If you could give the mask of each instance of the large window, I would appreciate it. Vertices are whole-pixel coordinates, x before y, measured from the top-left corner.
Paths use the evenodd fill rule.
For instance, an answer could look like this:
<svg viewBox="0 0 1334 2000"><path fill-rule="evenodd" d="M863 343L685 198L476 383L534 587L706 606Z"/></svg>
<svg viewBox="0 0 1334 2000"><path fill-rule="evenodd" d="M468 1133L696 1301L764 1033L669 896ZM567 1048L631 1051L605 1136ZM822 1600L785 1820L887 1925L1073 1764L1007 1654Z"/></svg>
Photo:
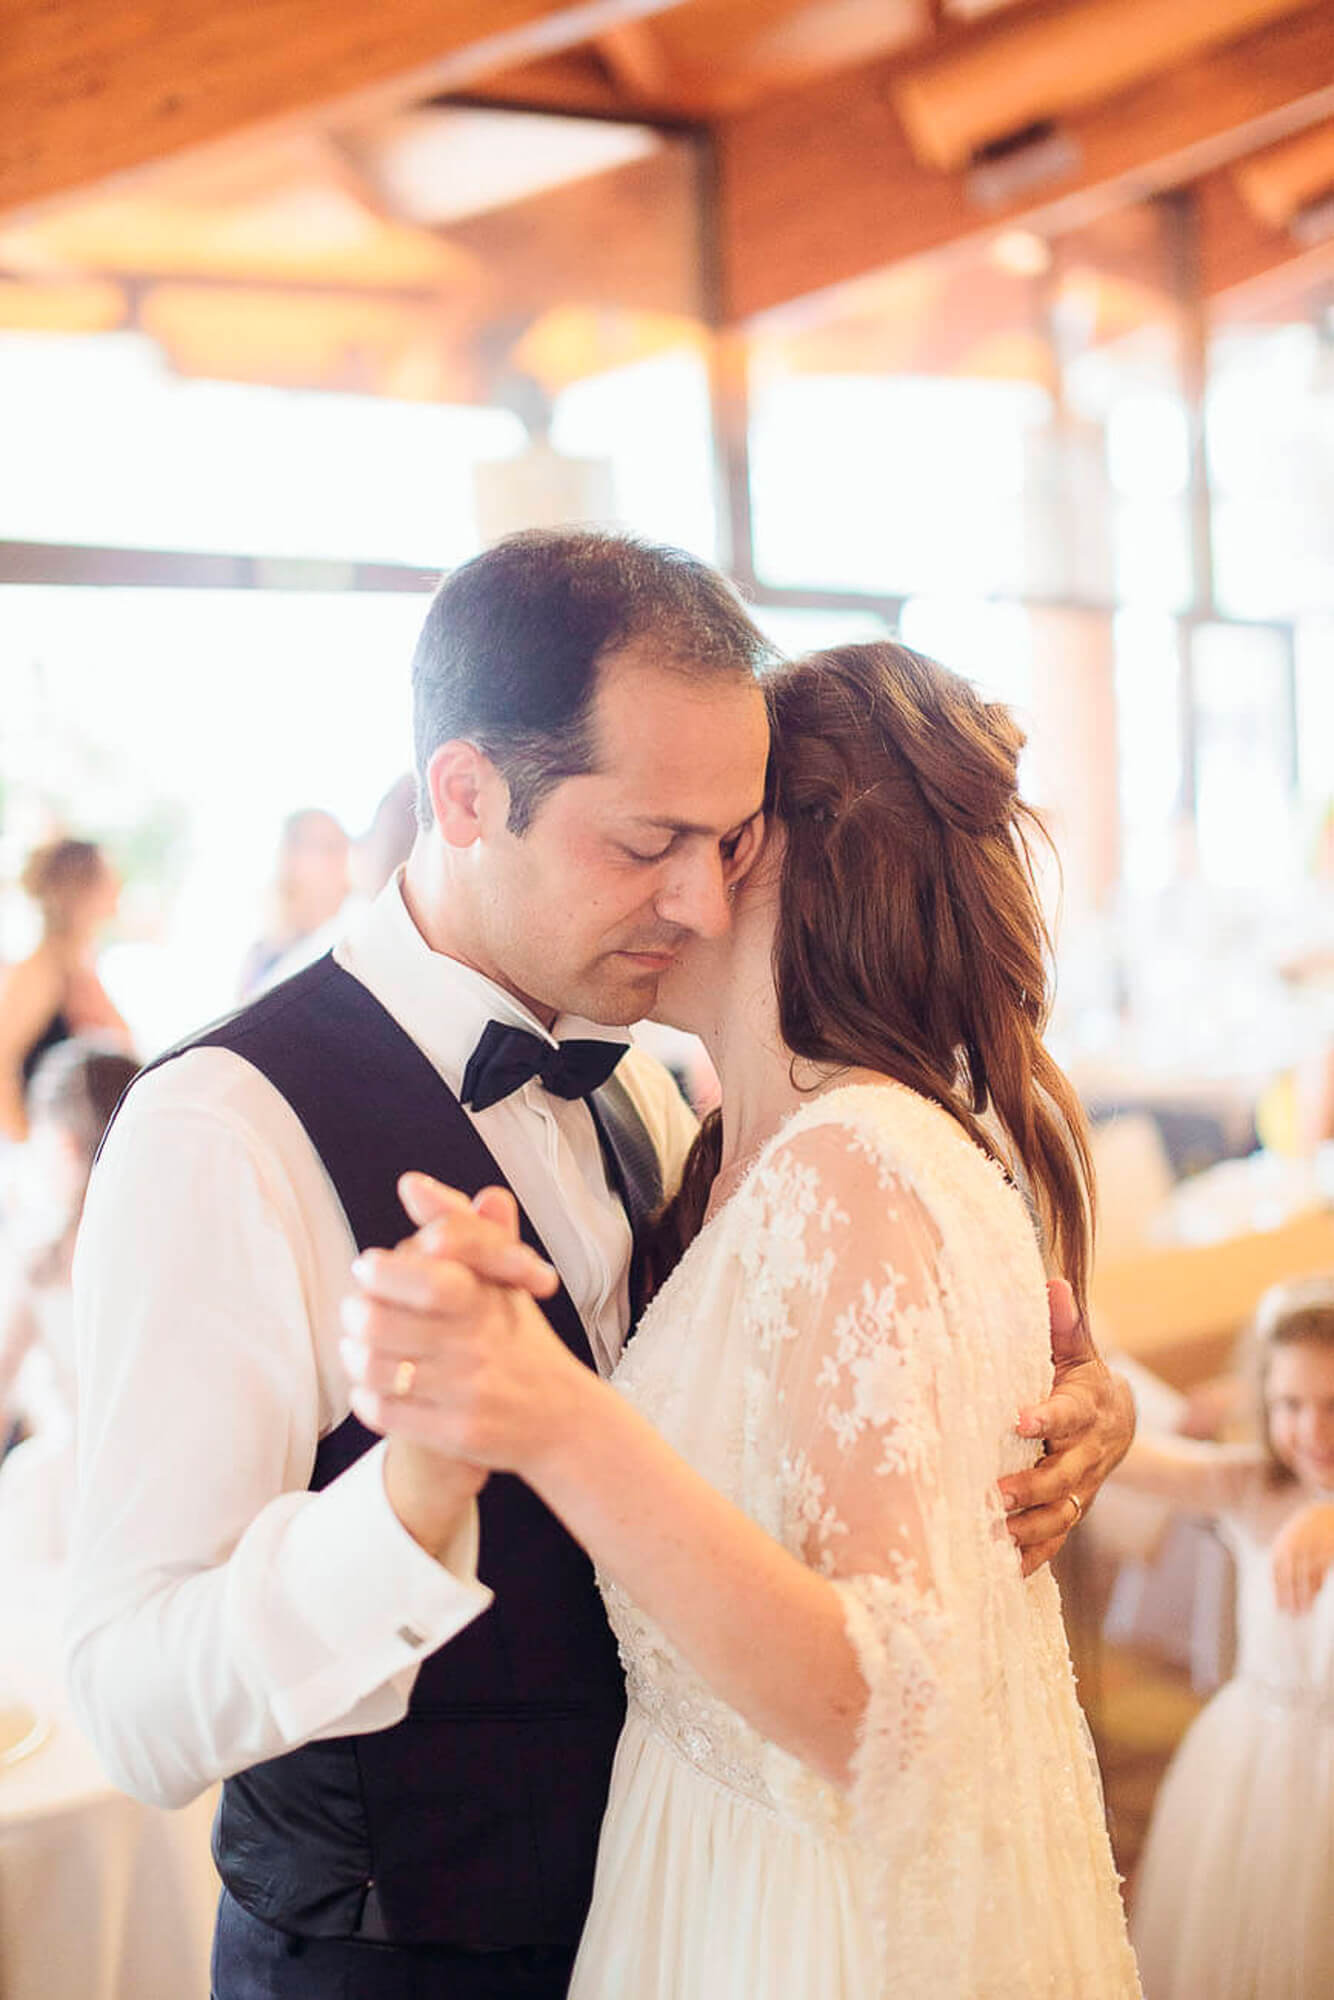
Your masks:
<svg viewBox="0 0 1334 2000"><path fill-rule="evenodd" d="M764 583L862 590L879 595L1023 593L1047 546L1038 526L1052 401L1043 345L1027 328L1033 313L1030 282L987 264L962 270L912 265L844 288L796 327L782 317L758 330L751 348L751 479L757 573Z"/></svg>
<svg viewBox="0 0 1334 2000"><path fill-rule="evenodd" d="M1279 324L1221 326L1212 344L1207 414L1216 578L1220 609L1239 619L1285 618L1334 610L1334 328L1328 312Z"/></svg>
<svg viewBox="0 0 1334 2000"><path fill-rule="evenodd" d="M706 343L702 334L697 148L692 138L642 125L433 103L362 129L345 150L277 138L228 159L162 167L123 190L81 198L4 227L0 264L43 279L0 298L0 545L0 631L0 955L25 948L33 915L14 888L25 850L57 828L104 838L122 862L128 887L105 975L145 1052L229 1005L245 949L261 928L282 818L304 805L328 809L355 836L410 760L408 661L432 580L505 531L578 519L616 522L712 556L716 539ZM6 305L19 293L49 329L3 330ZM246 588L198 588L220 575Z"/></svg>
<svg viewBox="0 0 1334 2000"><path fill-rule="evenodd" d="M694 140L645 125L431 103L362 129L344 150L273 138L225 160L163 165L128 188L64 203L0 230L0 268L42 280L0 287L0 430L6 445L0 540L444 570L507 529L573 518L612 519L711 552L714 532L706 357L702 341L698 162ZM96 331L61 331L87 322L89 287L97 293Z"/></svg>
<svg viewBox="0 0 1334 2000"><path fill-rule="evenodd" d="M0 334L0 428L5 440L6 477L0 488L0 539L397 563L446 568L477 548L472 477L477 463L513 455L524 446L522 426L509 412L183 379L168 370L158 349L140 335L52 339Z"/></svg>
<svg viewBox="0 0 1334 2000"><path fill-rule="evenodd" d="M378 799L411 762L408 664L425 601L406 594L380 597L267 592L11 588L0 590L0 650L5 680L3 876L12 883L27 848L59 826L107 841L128 878L121 920L105 966L108 983L147 1052L224 1010L234 997L242 955L261 927L280 823L296 807L325 807L355 835L367 825ZM25 948L28 908L14 896L5 909L7 954Z"/></svg>

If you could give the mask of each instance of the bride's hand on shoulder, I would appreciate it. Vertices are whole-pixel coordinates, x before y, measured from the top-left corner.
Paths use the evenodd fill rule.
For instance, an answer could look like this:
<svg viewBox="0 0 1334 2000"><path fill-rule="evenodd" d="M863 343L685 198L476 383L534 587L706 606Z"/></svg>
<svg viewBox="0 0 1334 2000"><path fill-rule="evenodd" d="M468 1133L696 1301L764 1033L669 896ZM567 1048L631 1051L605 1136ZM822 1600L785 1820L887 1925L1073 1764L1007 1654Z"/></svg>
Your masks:
<svg viewBox="0 0 1334 2000"><path fill-rule="evenodd" d="M343 1303L343 1359L352 1383L351 1408L369 1428L480 1466L530 1475L550 1447L576 1423L588 1389L601 1386L561 1343L535 1301L558 1290L557 1274L519 1240L517 1208L507 1190L489 1189L472 1201L420 1175L408 1175L399 1192L419 1230L392 1250L365 1251L352 1266L356 1289Z"/></svg>

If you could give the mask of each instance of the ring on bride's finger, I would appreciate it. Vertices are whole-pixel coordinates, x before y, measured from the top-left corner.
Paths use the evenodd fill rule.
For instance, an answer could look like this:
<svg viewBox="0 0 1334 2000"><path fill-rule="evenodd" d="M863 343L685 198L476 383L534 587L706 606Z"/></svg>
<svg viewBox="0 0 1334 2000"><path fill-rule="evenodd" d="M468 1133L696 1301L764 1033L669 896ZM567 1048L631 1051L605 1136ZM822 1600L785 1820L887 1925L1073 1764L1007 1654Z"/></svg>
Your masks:
<svg viewBox="0 0 1334 2000"><path fill-rule="evenodd" d="M1071 1530L1081 1521L1084 1510L1078 1495L1072 1491L1067 1497L1073 1505L1075 1511L1070 1523Z"/></svg>
<svg viewBox="0 0 1334 2000"><path fill-rule="evenodd" d="M392 1382L392 1394L397 1398L406 1398L411 1394L418 1367L417 1361L410 1359L403 1359L397 1363Z"/></svg>

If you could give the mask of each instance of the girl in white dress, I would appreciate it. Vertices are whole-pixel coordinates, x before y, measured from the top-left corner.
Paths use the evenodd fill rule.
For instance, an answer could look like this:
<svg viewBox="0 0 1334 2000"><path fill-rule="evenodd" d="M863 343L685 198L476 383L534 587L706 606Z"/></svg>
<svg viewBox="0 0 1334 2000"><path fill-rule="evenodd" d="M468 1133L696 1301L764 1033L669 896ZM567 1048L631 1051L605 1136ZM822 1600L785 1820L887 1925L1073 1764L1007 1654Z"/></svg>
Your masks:
<svg viewBox="0 0 1334 2000"><path fill-rule="evenodd" d="M1122 1470L1128 1482L1171 1500L1184 1511L1213 1515L1237 1561L1239 1657L1234 1675L1195 1720L1162 1783L1142 1860L1132 1928L1148 2000L1321 2000L1334 1993L1334 1586L1326 1582L1334 1560L1334 1276L1277 1287L1261 1304L1255 1331L1262 1441L1259 1446L1214 1446L1159 1436L1137 1440Z"/></svg>
<svg viewBox="0 0 1334 2000"><path fill-rule="evenodd" d="M1026 1579L1006 1528L996 1480L1034 1462L1015 1420L1052 1382L1043 1262L1022 1178L1058 1262L1080 1289L1087 1262L1087 1162L1073 1095L1042 1047L1046 950L1015 785L1021 737L1007 713L919 656L889 644L843 649L774 677L771 826L725 939L691 944L661 990L659 1011L705 1033L723 1084L722 1120L706 1126L668 1226L688 1247L649 1308L610 1385L572 1360L528 1297L444 1263L422 1297L437 1316L457 1304L457 1334L415 1360L413 1396L453 1412L449 1450L525 1477L595 1557L626 1667L629 1701L571 2000L1119 2000L1139 1992L1103 1818L1101 1793L1049 1570ZM398 1363L388 1354L362 1369L354 1406L373 1423ZM396 1251L367 1259L373 1289Z"/></svg>

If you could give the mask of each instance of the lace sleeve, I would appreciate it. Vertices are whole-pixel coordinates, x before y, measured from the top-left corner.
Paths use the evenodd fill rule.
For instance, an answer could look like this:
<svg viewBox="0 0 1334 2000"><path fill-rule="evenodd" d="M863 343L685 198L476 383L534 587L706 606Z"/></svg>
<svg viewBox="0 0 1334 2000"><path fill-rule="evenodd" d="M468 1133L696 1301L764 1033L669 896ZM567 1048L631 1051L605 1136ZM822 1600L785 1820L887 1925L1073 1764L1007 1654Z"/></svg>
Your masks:
<svg viewBox="0 0 1334 2000"><path fill-rule="evenodd" d="M750 1356L756 1384L752 1446L782 1498L774 1525L788 1547L834 1584L867 1692L844 1796L822 1790L860 1852L859 1878L884 1969L883 1995L1134 1994L1138 1989L1116 1892L1094 1755L1077 1705L1054 1582L1046 1572L1025 1581L1007 1532L995 1480L1028 1450L1013 1435L1014 1411L1050 1367L1041 1267L1028 1227L1001 1178L907 1106L827 1105L795 1122L753 1178L742 1250ZM769 1782L790 1796L802 1778L776 1765Z"/></svg>
<svg viewBox="0 0 1334 2000"><path fill-rule="evenodd" d="M757 1212L747 1233L748 1295L776 1428L784 1541L836 1584L869 1695L850 1776L853 1819L892 1820L899 1835L927 1808L939 1777L934 1750L950 1733L939 1663L949 1645L948 1621L936 1585L941 1431L937 1399L938 1361L946 1345L938 1232L919 1198L843 1124L812 1126L778 1147L752 1185Z"/></svg>

